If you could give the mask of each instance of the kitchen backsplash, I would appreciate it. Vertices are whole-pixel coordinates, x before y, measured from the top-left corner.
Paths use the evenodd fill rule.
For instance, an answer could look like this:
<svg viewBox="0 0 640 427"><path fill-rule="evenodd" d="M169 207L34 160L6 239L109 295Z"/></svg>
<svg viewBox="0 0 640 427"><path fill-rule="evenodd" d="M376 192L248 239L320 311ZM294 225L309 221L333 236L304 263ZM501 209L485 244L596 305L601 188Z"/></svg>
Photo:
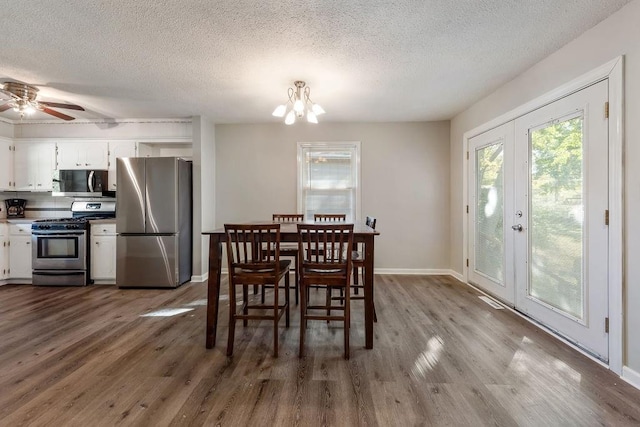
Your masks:
<svg viewBox="0 0 640 427"><path fill-rule="evenodd" d="M25 218L58 218L71 217L71 204L74 199L66 197L53 197L48 193L20 192L0 192L0 219L6 218L6 208L4 199L19 198L27 200L25 211Z"/></svg>

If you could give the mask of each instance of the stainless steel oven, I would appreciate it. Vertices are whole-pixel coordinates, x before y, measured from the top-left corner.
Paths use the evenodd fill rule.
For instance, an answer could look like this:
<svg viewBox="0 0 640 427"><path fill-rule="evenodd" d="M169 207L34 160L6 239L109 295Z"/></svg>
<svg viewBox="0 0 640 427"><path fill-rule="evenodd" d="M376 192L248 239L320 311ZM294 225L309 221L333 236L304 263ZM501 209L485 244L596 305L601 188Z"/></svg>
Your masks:
<svg viewBox="0 0 640 427"><path fill-rule="evenodd" d="M89 221L94 219L115 217L115 201L74 201L71 206L72 218L46 219L34 221L32 225L32 280L33 285L50 286L83 286L91 283L90 264Z"/></svg>
<svg viewBox="0 0 640 427"><path fill-rule="evenodd" d="M87 230L85 221L74 224L68 224L35 222L32 229L32 248L33 254L32 259L33 265L32 280L34 285L85 286L88 282Z"/></svg>

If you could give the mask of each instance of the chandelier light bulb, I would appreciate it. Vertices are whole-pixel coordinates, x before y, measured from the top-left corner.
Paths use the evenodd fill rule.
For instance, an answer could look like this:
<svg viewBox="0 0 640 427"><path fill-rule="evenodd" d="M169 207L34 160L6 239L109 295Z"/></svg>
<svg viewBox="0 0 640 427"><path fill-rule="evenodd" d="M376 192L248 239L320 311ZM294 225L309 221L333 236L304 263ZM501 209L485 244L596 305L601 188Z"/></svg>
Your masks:
<svg viewBox="0 0 640 427"><path fill-rule="evenodd" d="M286 112L286 105L284 104L277 106L276 108L273 112L272 115L278 117L284 117Z"/></svg>
<svg viewBox="0 0 640 427"><path fill-rule="evenodd" d="M292 110L286 115L285 122L285 124L288 125L295 123L295 112L296 111Z"/></svg>
<svg viewBox="0 0 640 427"><path fill-rule="evenodd" d="M301 119L306 115L308 123L318 123L317 116L325 113L325 110L319 105L312 102L310 98L310 89L304 81L298 80L294 82L294 87L288 88L288 102L282 105L278 105L273 112L272 115L276 117L285 117L285 124L290 125L296 122L296 117Z"/></svg>

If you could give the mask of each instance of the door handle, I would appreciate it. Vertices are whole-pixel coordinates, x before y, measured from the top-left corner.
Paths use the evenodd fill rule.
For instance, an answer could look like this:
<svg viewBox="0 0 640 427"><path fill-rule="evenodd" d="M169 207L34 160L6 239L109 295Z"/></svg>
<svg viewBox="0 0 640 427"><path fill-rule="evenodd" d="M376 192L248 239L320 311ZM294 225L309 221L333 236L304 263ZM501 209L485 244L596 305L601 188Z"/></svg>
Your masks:
<svg viewBox="0 0 640 427"><path fill-rule="evenodd" d="M517 225L513 225L512 228L513 230L521 232L523 231L523 226L520 224L515 224Z"/></svg>
<svg viewBox="0 0 640 427"><path fill-rule="evenodd" d="M94 190L94 177L95 171L90 171L87 184L88 184L89 192L93 192Z"/></svg>

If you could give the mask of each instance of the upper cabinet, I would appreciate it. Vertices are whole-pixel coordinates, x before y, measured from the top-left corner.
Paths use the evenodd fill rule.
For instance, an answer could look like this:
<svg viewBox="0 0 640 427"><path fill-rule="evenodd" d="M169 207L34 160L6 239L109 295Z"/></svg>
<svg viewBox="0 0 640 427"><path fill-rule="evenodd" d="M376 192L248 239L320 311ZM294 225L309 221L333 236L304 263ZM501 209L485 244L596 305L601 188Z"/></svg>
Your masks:
<svg viewBox="0 0 640 427"><path fill-rule="evenodd" d="M0 139L0 191L14 191L13 182L14 175L13 172L13 165L14 157L12 149L13 143L9 140Z"/></svg>
<svg viewBox="0 0 640 427"><path fill-rule="evenodd" d="M14 178L15 184L14 191L52 191L53 183L52 179L56 163L56 146L54 142L37 142L19 141L14 144Z"/></svg>
<svg viewBox="0 0 640 427"><path fill-rule="evenodd" d="M58 149L57 156L57 168L61 170L76 169L107 170L109 165L109 144L105 141L84 141L80 142L70 141L64 141L57 144Z"/></svg>
<svg viewBox="0 0 640 427"><path fill-rule="evenodd" d="M109 190L114 191L116 190L116 159L124 157L136 157L136 142L132 141L118 141L114 142L109 142L109 153L108 182Z"/></svg>

